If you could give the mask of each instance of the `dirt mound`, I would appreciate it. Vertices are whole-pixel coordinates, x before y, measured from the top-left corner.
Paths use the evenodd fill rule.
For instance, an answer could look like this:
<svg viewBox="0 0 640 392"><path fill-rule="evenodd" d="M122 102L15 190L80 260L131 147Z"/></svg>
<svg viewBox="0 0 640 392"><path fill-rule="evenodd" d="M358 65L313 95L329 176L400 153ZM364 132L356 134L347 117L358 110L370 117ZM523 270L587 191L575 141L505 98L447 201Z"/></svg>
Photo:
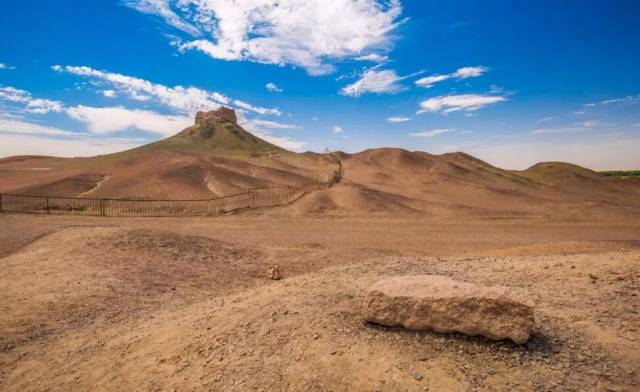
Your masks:
<svg viewBox="0 0 640 392"><path fill-rule="evenodd" d="M608 190L621 182L614 179L607 177L596 172L576 165L560 162L546 162L544 163L539 163L525 170L517 173L524 177L543 184L564 189L573 189L587 191L591 191L588 187L596 187L593 191Z"/></svg>
<svg viewBox="0 0 640 392"><path fill-rule="evenodd" d="M421 211L411 206L416 201L396 194L391 194L365 187L357 184L349 183L337 185L329 189L311 193L302 198L291 206L284 210L297 215L311 213L333 213L370 214L397 214L401 215L412 214L421 214Z"/></svg>
<svg viewBox="0 0 640 392"><path fill-rule="evenodd" d="M351 162L360 162L367 165L387 168L391 170L400 170L408 168L417 167L427 168L432 165L434 160L432 155L424 152L414 153L403 149L395 148L379 148L375 149L369 149L353 155L348 158Z"/></svg>

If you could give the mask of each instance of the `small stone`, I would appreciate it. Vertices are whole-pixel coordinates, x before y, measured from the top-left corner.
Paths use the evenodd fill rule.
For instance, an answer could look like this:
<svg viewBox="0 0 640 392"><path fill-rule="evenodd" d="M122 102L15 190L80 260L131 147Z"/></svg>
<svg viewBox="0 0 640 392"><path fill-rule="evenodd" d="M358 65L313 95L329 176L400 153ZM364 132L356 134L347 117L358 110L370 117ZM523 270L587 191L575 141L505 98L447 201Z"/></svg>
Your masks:
<svg viewBox="0 0 640 392"><path fill-rule="evenodd" d="M416 371L412 371L411 374L414 379L418 381L420 381L424 378L422 374Z"/></svg>
<svg viewBox="0 0 640 392"><path fill-rule="evenodd" d="M269 267L269 269L267 275L268 278L272 280L278 280L282 279L282 276L278 266L276 265Z"/></svg>

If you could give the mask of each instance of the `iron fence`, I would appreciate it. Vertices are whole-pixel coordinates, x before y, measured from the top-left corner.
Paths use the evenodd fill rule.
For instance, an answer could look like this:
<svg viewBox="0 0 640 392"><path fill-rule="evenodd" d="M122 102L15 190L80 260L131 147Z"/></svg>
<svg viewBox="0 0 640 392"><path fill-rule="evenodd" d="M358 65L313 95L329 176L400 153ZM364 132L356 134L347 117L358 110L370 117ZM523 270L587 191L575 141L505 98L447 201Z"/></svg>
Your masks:
<svg viewBox="0 0 640 392"><path fill-rule="evenodd" d="M161 199L135 199L72 197L66 197L46 195L29 195L4 193L0 194L0 213L7 212L58 215L75 215L120 217L214 216L243 209L247 209L279 206L288 204L312 191L330 188L337 182L333 180L327 183L317 182L311 182L295 187L278 187L252 188L237 194L208 199L189 200Z"/></svg>

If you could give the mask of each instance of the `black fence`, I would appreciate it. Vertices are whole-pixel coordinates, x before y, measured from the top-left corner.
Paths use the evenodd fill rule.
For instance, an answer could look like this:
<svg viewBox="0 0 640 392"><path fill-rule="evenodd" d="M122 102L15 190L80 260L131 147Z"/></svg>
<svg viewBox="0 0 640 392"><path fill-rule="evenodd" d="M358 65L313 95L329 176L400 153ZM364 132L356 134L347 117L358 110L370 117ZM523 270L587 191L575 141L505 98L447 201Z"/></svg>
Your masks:
<svg viewBox="0 0 640 392"><path fill-rule="evenodd" d="M209 199L191 200L114 199L110 198L79 198L42 195L0 194L0 213L7 212L58 215L77 215L113 217L158 217L181 216L214 216L245 209L282 206L290 203L310 192L329 188L337 182L334 178L329 183L315 182L309 183L296 187L283 187L253 188L241 193Z"/></svg>

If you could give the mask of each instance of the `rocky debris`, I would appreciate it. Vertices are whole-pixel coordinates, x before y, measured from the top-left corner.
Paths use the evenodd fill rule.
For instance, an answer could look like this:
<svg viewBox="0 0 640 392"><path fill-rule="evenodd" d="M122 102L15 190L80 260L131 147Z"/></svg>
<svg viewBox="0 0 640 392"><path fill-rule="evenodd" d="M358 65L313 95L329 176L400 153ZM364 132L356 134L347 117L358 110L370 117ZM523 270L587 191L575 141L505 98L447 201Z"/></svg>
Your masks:
<svg viewBox="0 0 640 392"><path fill-rule="evenodd" d="M195 124L197 125L205 123L209 121L215 121L226 120L231 122L237 125L237 118L236 114L234 110L226 107L222 107L219 109L206 112L197 112L195 119Z"/></svg>
<svg viewBox="0 0 640 392"><path fill-rule="evenodd" d="M278 266L276 265L269 267L269 269L267 275L268 278L272 280L278 280L282 279L282 275Z"/></svg>
<svg viewBox="0 0 640 392"><path fill-rule="evenodd" d="M481 335L493 340L510 339L516 343L521 344L527 341L534 326L534 307L532 302L524 292L518 289L501 286L486 287L464 282L459 282L444 276L434 275L419 275L394 277L381 280L375 283L366 294L362 310L364 319L370 322L387 326L402 326L411 330L422 330L427 329L442 333L459 332L469 335Z"/></svg>

